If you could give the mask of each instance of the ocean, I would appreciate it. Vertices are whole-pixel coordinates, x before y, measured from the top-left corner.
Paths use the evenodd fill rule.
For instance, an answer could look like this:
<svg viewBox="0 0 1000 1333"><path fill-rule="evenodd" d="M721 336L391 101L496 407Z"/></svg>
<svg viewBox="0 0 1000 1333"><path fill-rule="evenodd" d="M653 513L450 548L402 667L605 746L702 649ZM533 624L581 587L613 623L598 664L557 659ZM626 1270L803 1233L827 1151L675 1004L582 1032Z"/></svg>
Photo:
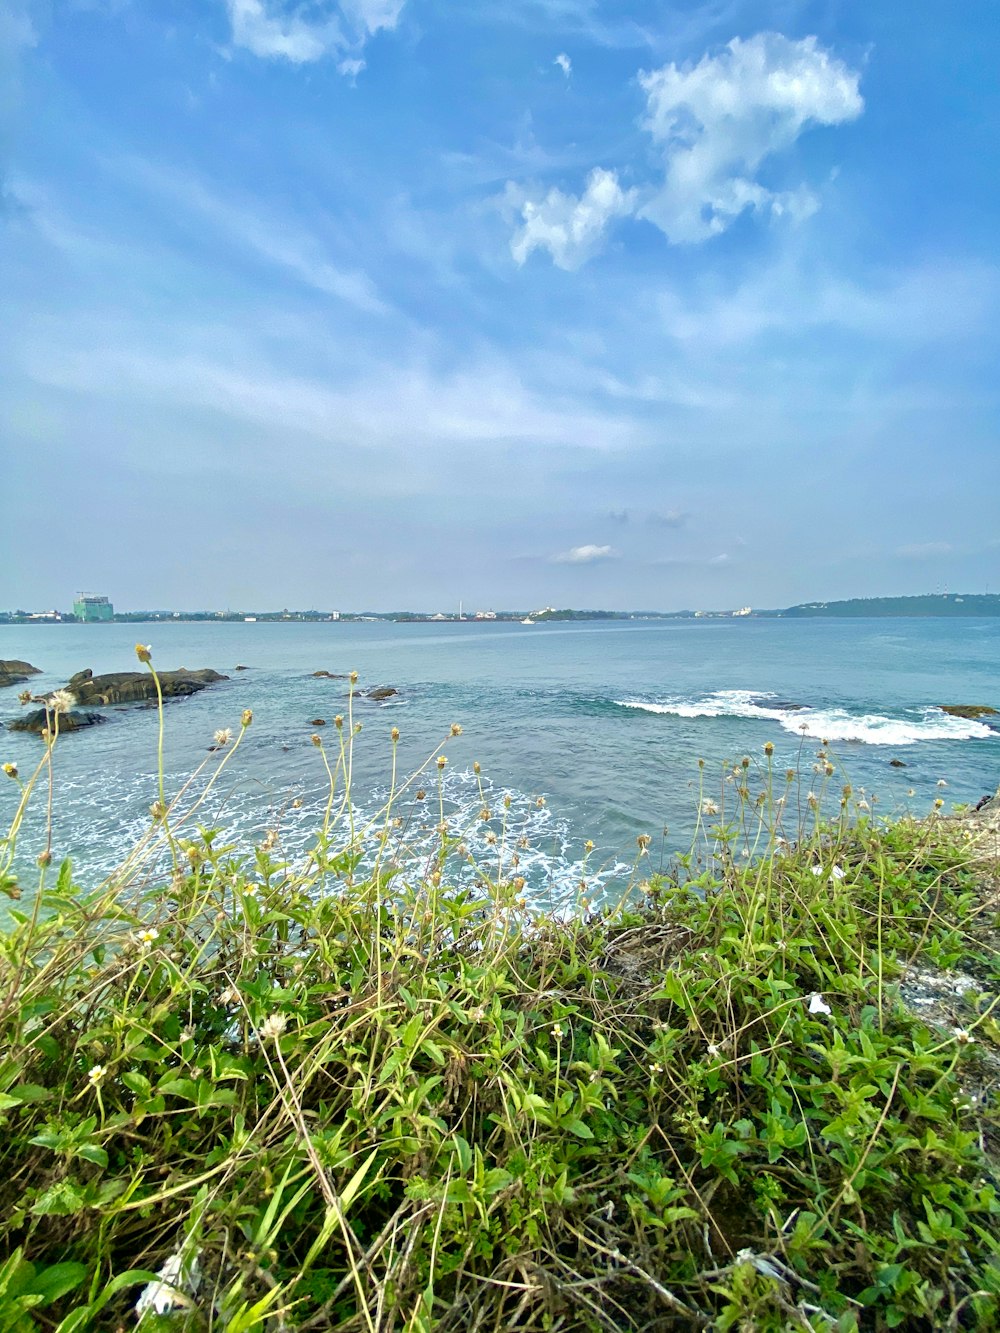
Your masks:
<svg viewBox="0 0 1000 1333"><path fill-rule="evenodd" d="M361 821L377 812L391 784L392 728L399 728L397 773L402 780L445 741L446 769L430 765L401 798L397 808L410 847L430 850L442 813L485 867L516 849L527 892L548 906L569 901L583 879L598 893L630 878L640 834L651 838L646 870L688 849L702 799L720 798L731 765L750 755L754 784L766 741L773 742L776 770L797 769L796 800L823 779L812 774L823 741L839 769L831 784L830 809L844 781L876 800L875 813L929 812L935 799L972 803L1000 784L1000 729L944 714L937 704L999 704L1000 619L789 620L744 619L546 623L177 623L0 627L0 658L26 658L44 671L30 682L36 693L57 687L83 667L103 672L136 669L135 641L151 641L154 663L161 669L213 667L230 677L193 697L167 701L165 753L168 798L205 761L212 766L222 755L208 752L217 729L238 729L243 709L253 709L253 726L197 816L244 848L273 831L279 854L296 857L305 849L326 805L327 779L313 734L336 751L335 714L348 712L348 682L311 674L359 672L359 691L385 684L399 692L381 704L357 697L353 798ZM156 712L137 706L107 712L107 724L61 737L55 749L54 857L71 856L79 883L97 883L149 826L149 804L156 799ZM43 751L38 737L0 730L0 759L28 773ZM37 798L23 828L17 859L27 866L45 843L45 799ZM16 785L2 780L0 816L6 826L17 804ZM0 722L18 713L17 686L0 693Z"/></svg>

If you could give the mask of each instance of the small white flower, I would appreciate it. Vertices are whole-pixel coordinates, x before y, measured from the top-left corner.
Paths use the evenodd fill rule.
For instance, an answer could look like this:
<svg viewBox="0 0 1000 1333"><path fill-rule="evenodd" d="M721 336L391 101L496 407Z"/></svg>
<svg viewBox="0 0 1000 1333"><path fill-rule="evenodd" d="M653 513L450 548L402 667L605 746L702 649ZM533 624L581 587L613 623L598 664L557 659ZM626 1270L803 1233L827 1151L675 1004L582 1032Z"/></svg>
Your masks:
<svg viewBox="0 0 1000 1333"><path fill-rule="evenodd" d="M831 881L839 881L844 879L846 873L842 867L838 865L834 865L831 869L829 877Z"/></svg>
<svg viewBox="0 0 1000 1333"><path fill-rule="evenodd" d="M710 1043L707 1047L707 1052L710 1058L716 1058L720 1052L720 1047L714 1043Z"/></svg>
<svg viewBox="0 0 1000 1333"><path fill-rule="evenodd" d="M832 1009L825 1002L821 994L817 993L812 993L809 998L808 1011L811 1014L824 1014L828 1015L832 1014Z"/></svg>
<svg viewBox="0 0 1000 1333"><path fill-rule="evenodd" d="M660 1074L664 1072L664 1068L662 1064L658 1062L654 1062L649 1065L649 1070L651 1074L656 1075Z"/></svg>
<svg viewBox="0 0 1000 1333"><path fill-rule="evenodd" d="M102 1082L107 1073L106 1067L99 1064L92 1067L88 1072L88 1082L92 1085L97 1086Z"/></svg>
<svg viewBox="0 0 1000 1333"><path fill-rule="evenodd" d="M261 1040L276 1039L280 1037L287 1027L287 1017L281 1013L274 1013L263 1022L258 1030L258 1035Z"/></svg>
<svg viewBox="0 0 1000 1333"><path fill-rule="evenodd" d="M141 948L149 948L159 937L159 932L154 928L148 928L139 934L138 941Z"/></svg>
<svg viewBox="0 0 1000 1333"><path fill-rule="evenodd" d="M551 1029L551 1034L555 1039L556 1041L560 1041L565 1033L560 1023L555 1023Z"/></svg>
<svg viewBox="0 0 1000 1333"><path fill-rule="evenodd" d="M701 807L702 813L709 816L713 816L719 814L719 808L716 802L710 799L707 799L702 802Z"/></svg>
<svg viewBox="0 0 1000 1333"><path fill-rule="evenodd" d="M195 1036L195 1029L189 1026L183 1029L180 1034L180 1038L181 1043L188 1041L193 1040Z"/></svg>
<svg viewBox="0 0 1000 1333"><path fill-rule="evenodd" d="M966 1029L956 1028L954 1033L956 1041L962 1045L974 1044L975 1040Z"/></svg>
<svg viewBox="0 0 1000 1333"><path fill-rule="evenodd" d="M811 873L816 877L820 876L823 872L823 868L821 864L816 864L811 867Z"/></svg>

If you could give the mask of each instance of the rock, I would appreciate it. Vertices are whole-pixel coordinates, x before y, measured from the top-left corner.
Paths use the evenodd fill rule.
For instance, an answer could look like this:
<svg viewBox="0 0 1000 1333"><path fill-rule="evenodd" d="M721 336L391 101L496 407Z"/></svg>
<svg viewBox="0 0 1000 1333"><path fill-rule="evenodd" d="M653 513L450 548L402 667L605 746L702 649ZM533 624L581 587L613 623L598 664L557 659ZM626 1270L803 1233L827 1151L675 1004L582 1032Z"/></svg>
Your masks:
<svg viewBox="0 0 1000 1333"><path fill-rule="evenodd" d="M897 768L904 768L907 766L905 762L896 758L894 758L889 761L890 766Z"/></svg>
<svg viewBox="0 0 1000 1333"><path fill-rule="evenodd" d="M12 685L21 684L32 675L40 673L40 669L25 661L14 659L4 660L0 658L0 687Z"/></svg>
<svg viewBox="0 0 1000 1333"><path fill-rule="evenodd" d="M989 716L1000 716L1000 710L986 705L939 705L940 710L950 715L968 720L977 720Z"/></svg>
<svg viewBox="0 0 1000 1333"><path fill-rule="evenodd" d="M104 722L106 719L100 713L71 711L60 715L58 728L60 735ZM9 723L9 729L15 731L23 731L40 734L48 724L46 709L42 708L33 711Z"/></svg>
<svg viewBox="0 0 1000 1333"><path fill-rule="evenodd" d="M312 673L313 678L341 679L348 679L348 675L341 673L332 673L327 670L318 670Z"/></svg>
<svg viewBox="0 0 1000 1333"><path fill-rule="evenodd" d="M245 671L249 669L246 665L239 664L234 667L234 671L240 672Z"/></svg>
<svg viewBox="0 0 1000 1333"><path fill-rule="evenodd" d="M374 688L368 691L365 697L374 701L380 702L385 700L398 694L398 690L394 687L388 687L384 686Z"/></svg>
<svg viewBox="0 0 1000 1333"><path fill-rule="evenodd" d="M88 668L77 673L70 678L67 684L67 688L74 689L93 678L93 673L92 669Z"/></svg>
<svg viewBox="0 0 1000 1333"><path fill-rule="evenodd" d="M156 683L149 672L124 672L95 676L80 673L72 679L85 678L70 686L80 704L97 706L157 700ZM159 679L162 693L165 698L191 695L200 691L208 685L229 678L211 669L189 670L183 668L176 671L159 672Z"/></svg>
<svg viewBox="0 0 1000 1333"><path fill-rule="evenodd" d="M310 725L318 727L319 726L326 726L326 720L321 718L315 718L311 720Z"/></svg>

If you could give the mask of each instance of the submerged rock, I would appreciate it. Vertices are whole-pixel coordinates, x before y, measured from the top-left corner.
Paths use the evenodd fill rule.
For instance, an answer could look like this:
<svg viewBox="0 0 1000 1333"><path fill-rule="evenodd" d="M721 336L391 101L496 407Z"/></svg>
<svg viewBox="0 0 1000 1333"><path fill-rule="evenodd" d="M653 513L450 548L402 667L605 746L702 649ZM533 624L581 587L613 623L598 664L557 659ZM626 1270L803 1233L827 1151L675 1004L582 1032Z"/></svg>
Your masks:
<svg viewBox="0 0 1000 1333"><path fill-rule="evenodd" d="M149 672L124 672L95 676L88 670L71 677L68 687L81 705L108 705L157 700L156 683ZM189 670L182 668L176 671L158 672L162 693L165 698L190 695L199 692L208 685L229 678L211 669Z"/></svg>
<svg viewBox="0 0 1000 1333"><path fill-rule="evenodd" d="M349 679L346 673L333 673L327 670L317 670L312 673L313 678L340 679Z"/></svg>
<svg viewBox="0 0 1000 1333"><path fill-rule="evenodd" d="M32 675L40 673L40 669L25 661L14 659L0 659L0 687L21 684Z"/></svg>
<svg viewBox="0 0 1000 1333"><path fill-rule="evenodd" d="M310 725L318 727L319 726L326 726L326 720L321 718L315 718L311 720Z"/></svg>
<svg viewBox="0 0 1000 1333"><path fill-rule="evenodd" d="M977 704L979 705L939 705L940 710L950 715L967 720L978 720L984 717L1000 716L1000 710L988 705Z"/></svg>
<svg viewBox="0 0 1000 1333"><path fill-rule="evenodd" d="M106 720L102 714L86 711L72 711L59 715L58 731L62 734L99 724ZM50 725L53 716L42 707L8 723L9 730L29 732L40 735L45 728Z"/></svg>
<svg viewBox="0 0 1000 1333"><path fill-rule="evenodd" d="M898 758L894 758L889 761L890 766L897 768L903 768L907 767L906 763Z"/></svg>

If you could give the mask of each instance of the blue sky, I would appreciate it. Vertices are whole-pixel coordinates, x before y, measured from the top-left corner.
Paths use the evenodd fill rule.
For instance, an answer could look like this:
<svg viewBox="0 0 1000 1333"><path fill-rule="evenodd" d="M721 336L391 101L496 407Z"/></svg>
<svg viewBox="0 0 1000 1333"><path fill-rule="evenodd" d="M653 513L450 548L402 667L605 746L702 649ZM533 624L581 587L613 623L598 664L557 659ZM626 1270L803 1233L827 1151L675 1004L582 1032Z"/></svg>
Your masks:
<svg viewBox="0 0 1000 1333"><path fill-rule="evenodd" d="M67 606L78 587L109 593L119 607L457 607L725 607L932 590L1000 591L1000 343L999 10L993 0L654 3L643 0L312 0L0 0L0 436L5 444L0 606Z"/></svg>

